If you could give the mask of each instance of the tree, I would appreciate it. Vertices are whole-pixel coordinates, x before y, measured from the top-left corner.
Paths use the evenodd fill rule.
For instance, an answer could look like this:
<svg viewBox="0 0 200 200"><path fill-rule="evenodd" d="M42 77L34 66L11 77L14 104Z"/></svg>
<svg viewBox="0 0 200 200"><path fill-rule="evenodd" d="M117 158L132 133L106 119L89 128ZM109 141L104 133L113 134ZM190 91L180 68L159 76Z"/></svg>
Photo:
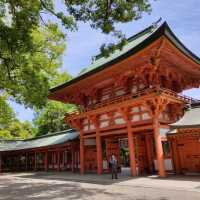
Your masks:
<svg viewBox="0 0 200 200"><path fill-rule="evenodd" d="M49 82L56 75L57 71L61 64L61 56L65 48L64 39L64 35L60 31L57 26L52 24L48 24L48 26L44 28L40 28L32 30L31 34L32 40L34 47L34 52L29 51L22 53L17 53L5 55L6 59L0 65L1 74L0 75L0 88L9 95L16 101L30 107L36 106L37 107L42 107L46 103L49 86ZM5 61L11 59L13 63L13 66Z"/></svg>
<svg viewBox="0 0 200 200"><path fill-rule="evenodd" d="M12 109L8 103L5 95L1 95L3 96L0 96L0 129L2 129L8 126L15 118L15 114Z"/></svg>
<svg viewBox="0 0 200 200"><path fill-rule="evenodd" d="M25 139L31 137L33 137L35 134L34 128L33 128L31 123L26 121L27 122L21 122L18 120L16 118L15 114L12 109L7 100L6 95L2 95L1 97L0 95L0 139Z"/></svg>
<svg viewBox="0 0 200 200"><path fill-rule="evenodd" d="M70 104L65 104L50 100L52 101L48 101L44 108L36 111L34 122L35 125L37 130L37 134L36 135L38 136L46 134L50 132L53 132L65 130L68 128L69 128L65 122L64 123L64 118L65 114L74 110L75 108L75 106ZM71 78L72 77L65 72L56 76L58 77L54 79L51 83L51 85L52 87L71 79Z"/></svg>
<svg viewBox="0 0 200 200"><path fill-rule="evenodd" d="M0 0L0 68L1 72L0 77L0 90L6 91L10 95L18 102L30 107L42 107L45 103L51 79L60 65L60 57L64 49L64 36L59 30L57 25L52 23L46 23L44 15L47 13L60 19L62 23L67 30L77 30L77 23L81 21L90 23L91 27L95 29L101 29L103 33L107 34L112 33L116 36L122 39L118 46L110 45L107 48L113 51L116 48L121 48L125 42L122 32L116 30L116 24L129 22L140 18L143 12L150 12L149 0L107 0L103 1L97 0L65 0L64 2L67 12L57 12L54 7L56 1L50 0ZM105 45L101 48L103 52L106 47Z"/></svg>

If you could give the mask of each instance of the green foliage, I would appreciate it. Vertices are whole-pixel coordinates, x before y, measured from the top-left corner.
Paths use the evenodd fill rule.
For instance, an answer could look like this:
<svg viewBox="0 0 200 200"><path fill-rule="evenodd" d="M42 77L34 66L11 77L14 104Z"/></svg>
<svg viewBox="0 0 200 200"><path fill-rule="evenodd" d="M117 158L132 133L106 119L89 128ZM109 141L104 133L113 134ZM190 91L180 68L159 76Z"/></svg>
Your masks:
<svg viewBox="0 0 200 200"><path fill-rule="evenodd" d="M104 34L108 34L112 33L116 37L120 39L118 45L112 44L105 45L105 44L102 45L101 50L103 55L106 56L114 51L123 47L125 43L125 37L122 32L116 29L116 25L119 23L125 23L140 19L144 12L151 13L151 8L149 0L105 0L86 0L82 1L78 0L65 0L65 4L70 15L72 15L75 19L77 21L89 22L92 28L97 29L101 29Z"/></svg>
<svg viewBox="0 0 200 200"><path fill-rule="evenodd" d="M29 122L21 122L18 120L16 118L15 114L9 104L8 104L6 96L4 95L5 96L0 96L0 139L25 139L34 136L34 128L33 128L31 123Z"/></svg>
<svg viewBox="0 0 200 200"><path fill-rule="evenodd" d="M31 123L29 122L20 122L20 121L16 119L11 122L5 127L4 128L0 128L0 139L25 139L36 136L35 135L35 131L36 132L34 128L33 128Z"/></svg>
<svg viewBox="0 0 200 200"><path fill-rule="evenodd" d="M17 120L13 121L7 128L6 131L9 131L10 135L12 138L13 139L25 139L33 136L33 134L32 125L28 122L21 122ZM3 131L5 131L4 129Z"/></svg>
<svg viewBox="0 0 200 200"><path fill-rule="evenodd" d="M0 84L1 88L14 98L17 103L23 103L25 106L34 107L32 106L41 107L46 103L48 91L50 86L49 81L54 77L57 72L58 67L60 67L61 63L61 56L65 48L64 41L64 36L59 30L57 26L50 23L47 27L43 28L34 29L30 34L32 38L34 49L23 53L19 52L15 52L10 54L4 54L5 59L2 59L2 63L0 65L1 74L0 75ZM8 62L5 60L11 60Z"/></svg>
<svg viewBox="0 0 200 200"><path fill-rule="evenodd" d="M67 128L63 121L64 114L75 107L71 105L66 105L56 102L47 102L47 97L49 88L71 78L67 73L61 75L57 72L61 64L61 58L65 48L65 35L59 29L57 24L50 22L46 22L44 16L47 13L58 18L66 29L72 31L77 30L77 22L83 22L90 23L91 27L95 29L100 29L105 34L112 34L116 37L121 40L118 45L110 44L108 46L102 45L101 50L103 54L107 56L117 49L122 49L126 41L122 32L115 29L118 23L126 23L140 18L143 12L151 12L149 0L90 0L65 0L64 3L67 12L56 12L55 7L56 0L0 0L0 72L0 137L13 138L25 138L30 136L34 131L30 124L26 122L22 123L15 119L15 115L2 95L4 93L19 103L37 110L35 122L38 129L38 134L44 134L48 132L61 130ZM39 111L37 109L42 108L46 103L46 107Z"/></svg>
<svg viewBox="0 0 200 200"><path fill-rule="evenodd" d="M37 129L37 136L46 134L49 132L53 132L65 130L69 127L67 125L64 121L64 115L68 112L70 112L74 110L75 108L75 106L70 104L64 104L59 102L53 101L48 101L44 108L40 110L37 110L36 115L34 121L34 123ZM62 83L67 81L67 80L71 79L71 76L65 72L64 73L57 75L57 77L51 82L51 86L53 87L58 85Z"/></svg>
<svg viewBox="0 0 200 200"><path fill-rule="evenodd" d="M37 128L37 136L46 134L50 132L53 132L65 130L68 128L69 128L65 122L64 121L64 115L68 112L72 111L74 109L73 106L68 104L66 105L59 102L51 101L50 103L49 101L46 105L41 111L37 113L35 118L34 123Z"/></svg>
<svg viewBox="0 0 200 200"><path fill-rule="evenodd" d="M6 127L15 119L15 115L12 109L8 103L6 99L6 96L4 95L2 96L0 96L0 129L2 129Z"/></svg>
<svg viewBox="0 0 200 200"><path fill-rule="evenodd" d="M64 49L64 36L56 24L50 23L45 21L45 13L58 18L67 30L77 30L77 23L80 21L90 23L91 27L95 29L100 29L105 34L111 33L118 38L122 39L119 45L109 44L107 48L104 44L101 49L106 56L109 52L123 47L124 43L124 37L122 33L115 28L118 23L126 23L140 18L143 12L150 12L151 8L148 0L108 0L104 1L98 0L65 0L63 5L68 12L56 11L55 8L56 0L0 0L0 72L0 89L7 92L11 96L18 102L30 107L42 107L46 104L48 90L50 86L50 82L61 63L60 59Z"/></svg>

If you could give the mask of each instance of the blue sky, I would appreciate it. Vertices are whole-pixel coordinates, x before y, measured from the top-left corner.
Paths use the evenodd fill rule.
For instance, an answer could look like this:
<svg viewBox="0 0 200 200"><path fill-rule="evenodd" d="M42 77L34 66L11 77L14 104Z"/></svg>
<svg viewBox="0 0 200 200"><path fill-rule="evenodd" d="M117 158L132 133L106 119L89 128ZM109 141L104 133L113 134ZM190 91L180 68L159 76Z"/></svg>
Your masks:
<svg viewBox="0 0 200 200"><path fill-rule="evenodd" d="M143 15L142 19L126 24L119 24L118 28L122 30L126 35L128 37L140 31L162 17L163 21L167 21L167 22L173 31L182 42L192 51L198 56L200 56L200 0L191 0L187 1L179 0L157 0L152 2L152 12L150 15L146 14ZM62 29L67 35L67 42L66 40L67 47L65 52L63 56L63 65L61 68L62 71L68 71L71 75L75 76L82 68L86 67L90 64L92 56L97 54L102 43L109 42L114 39L109 36L104 36L101 32L96 30L92 30L88 24L79 24L79 31L71 33L67 31L62 28ZM33 111L29 109L25 109L22 105L19 105L13 102L10 102L16 113L18 118L23 121L26 120L32 121L33 117ZM200 99L200 89L193 89L184 93L190 96ZM62 10L63 8L61 3L57 3L56 8ZM51 20L55 20L53 17Z"/></svg>

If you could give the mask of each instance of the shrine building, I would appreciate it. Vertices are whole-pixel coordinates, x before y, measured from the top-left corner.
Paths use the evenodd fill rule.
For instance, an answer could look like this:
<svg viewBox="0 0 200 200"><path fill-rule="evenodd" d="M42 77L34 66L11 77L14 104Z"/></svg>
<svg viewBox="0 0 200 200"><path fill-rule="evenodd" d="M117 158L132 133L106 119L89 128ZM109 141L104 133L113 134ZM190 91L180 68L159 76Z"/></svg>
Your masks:
<svg viewBox="0 0 200 200"><path fill-rule="evenodd" d="M166 22L159 26L155 24L129 38L127 43L122 50L118 50L106 57L100 54L95 57L91 65L71 80L50 90L49 99L77 105L77 110L73 113L67 113L65 117L65 122L80 133L80 170L81 174L88 172L96 172L100 175L108 170L108 161L112 153L116 156L121 166L130 166L131 175L151 174L157 171L161 177L165 177L168 171L173 171L175 165L177 171L180 169L172 162L177 162L178 156L172 153L169 141L167 141L166 133L169 131L169 125L174 123L183 116L185 107L198 100L182 95L182 91L193 88L198 88L200 84L200 59L184 46L174 34ZM189 148L200 148L199 143L195 146ZM177 136L168 136L169 139ZM189 141L189 136L184 138ZM194 135L193 131L189 131Z"/></svg>
<svg viewBox="0 0 200 200"><path fill-rule="evenodd" d="M38 137L24 140L0 140L0 172L5 172L28 171L71 171L73 172L78 171L79 155L79 134L74 130L68 130L54 133L50 133L43 136Z"/></svg>
<svg viewBox="0 0 200 200"><path fill-rule="evenodd" d="M165 177L168 172L183 173L191 172L200 173L200 107L196 106L188 110L191 105L199 103L196 99L184 96L182 92L188 89L200 87L200 59L184 46L174 34L166 22L159 26L155 24L129 38L127 43L122 49L118 50L106 57L100 54L95 57L90 66L81 71L78 76L61 85L51 88L48 99L76 105L76 110L72 113L66 113L65 122L73 129L66 131L42 136L38 138L19 141L0 141L0 171L31 170L66 170L77 171L81 173L96 173L100 175L109 172L109 161L111 154L115 155L118 161L119 171L129 167L132 176L158 173L160 177Z"/></svg>
<svg viewBox="0 0 200 200"><path fill-rule="evenodd" d="M173 164L175 170L177 174L200 173L200 104L196 105L194 105L186 111L183 117L178 121L171 125L172 130L167 134L167 137L171 147Z"/></svg>

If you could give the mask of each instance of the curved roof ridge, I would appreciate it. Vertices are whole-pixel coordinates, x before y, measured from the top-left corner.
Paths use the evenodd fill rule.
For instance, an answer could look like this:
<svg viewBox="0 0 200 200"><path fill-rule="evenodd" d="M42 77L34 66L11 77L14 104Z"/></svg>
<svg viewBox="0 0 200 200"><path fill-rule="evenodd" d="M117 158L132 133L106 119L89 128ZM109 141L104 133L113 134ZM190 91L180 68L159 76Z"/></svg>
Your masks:
<svg viewBox="0 0 200 200"><path fill-rule="evenodd" d="M73 84L79 81L104 69L116 63L125 58L138 52L142 49L146 47L153 42L159 38L164 35L165 36L184 54L189 58L193 60L196 63L200 65L200 58L193 53L186 47L183 45L181 41L177 38L168 25L166 21L154 29L151 33L147 31L147 33L142 35L140 38L138 34L144 33L145 29L137 34L135 35L139 37L125 45L121 51L117 50L112 54L108 58L102 57L98 59L87 68L84 69L82 74L81 72L79 75L74 78L66 82L55 87L50 89L50 93L52 93L58 90ZM147 28L147 29L151 27L152 25L151 26ZM50 94L49 97L51 99ZM134 37L136 36L131 36Z"/></svg>

